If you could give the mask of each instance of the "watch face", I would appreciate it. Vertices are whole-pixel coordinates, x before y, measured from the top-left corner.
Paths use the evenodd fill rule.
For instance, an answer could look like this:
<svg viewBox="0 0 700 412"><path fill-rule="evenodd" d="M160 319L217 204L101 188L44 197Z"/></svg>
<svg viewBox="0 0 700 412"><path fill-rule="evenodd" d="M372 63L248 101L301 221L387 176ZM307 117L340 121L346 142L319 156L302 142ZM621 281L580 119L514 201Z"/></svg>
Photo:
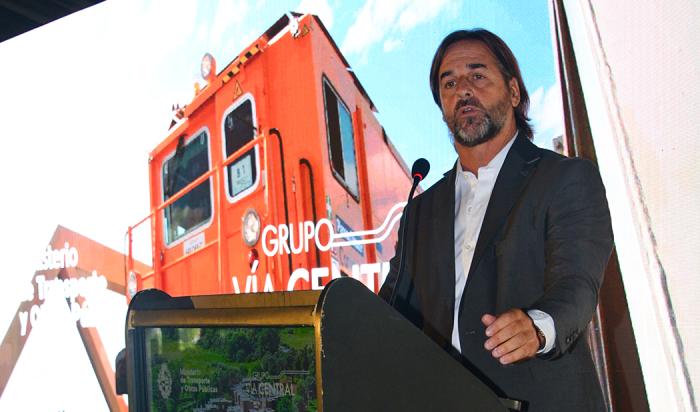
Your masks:
<svg viewBox="0 0 700 412"><path fill-rule="evenodd" d="M539 343L538 351L544 349L544 348L546 344L546 338L544 334L541 329L540 329L536 326L534 326L537 336Z"/></svg>

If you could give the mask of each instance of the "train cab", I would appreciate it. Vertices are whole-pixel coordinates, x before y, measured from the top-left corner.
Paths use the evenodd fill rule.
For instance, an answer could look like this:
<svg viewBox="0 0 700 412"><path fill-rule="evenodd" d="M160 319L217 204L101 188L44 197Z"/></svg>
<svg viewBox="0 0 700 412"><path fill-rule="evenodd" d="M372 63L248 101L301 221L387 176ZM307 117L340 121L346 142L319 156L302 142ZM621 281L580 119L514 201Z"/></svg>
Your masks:
<svg viewBox="0 0 700 412"><path fill-rule="evenodd" d="M358 278L376 293L388 271L388 260L393 256L403 201L411 182L408 170L376 118L374 105L318 16L289 13L281 18L218 73L215 59L207 53L201 63L205 83L186 106L177 109L167 137L151 152L148 163L150 180L150 214L129 229L128 299L141 289L158 288L173 296L319 289L334 277L346 275ZM150 225L152 271L142 273L134 268L132 231Z"/></svg>

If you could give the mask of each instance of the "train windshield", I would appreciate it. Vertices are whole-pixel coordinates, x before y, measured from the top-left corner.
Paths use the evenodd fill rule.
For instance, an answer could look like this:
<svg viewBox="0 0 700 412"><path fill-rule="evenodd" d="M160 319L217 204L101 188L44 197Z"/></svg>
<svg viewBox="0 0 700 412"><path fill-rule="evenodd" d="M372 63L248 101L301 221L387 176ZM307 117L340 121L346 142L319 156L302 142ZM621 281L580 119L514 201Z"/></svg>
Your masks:
<svg viewBox="0 0 700 412"><path fill-rule="evenodd" d="M208 132L202 129L196 136L185 143L182 136L174 154L166 160L163 166L163 174L164 202L204 173L209 170ZM209 221L212 215L212 207L210 179L207 179L183 195L164 210L164 227L166 244L169 244L181 238Z"/></svg>

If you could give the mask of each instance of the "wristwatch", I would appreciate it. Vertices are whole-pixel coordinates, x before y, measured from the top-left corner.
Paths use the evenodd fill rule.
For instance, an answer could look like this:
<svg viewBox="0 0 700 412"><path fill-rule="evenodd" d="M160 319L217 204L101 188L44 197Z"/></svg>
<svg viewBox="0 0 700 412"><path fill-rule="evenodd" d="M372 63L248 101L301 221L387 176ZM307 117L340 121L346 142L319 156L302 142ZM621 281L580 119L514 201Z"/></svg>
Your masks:
<svg viewBox="0 0 700 412"><path fill-rule="evenodd" d="M535 330L539 343L538 352L543 350L546 344L546 338L544 334L540 328L536 326L536 325L533 321L533 326Z"/></svg>
<svg viewBox="0 0 700 412"><path fill-rule="evenodd" d="M539 344L537 352L541 352L545 348L546 344L546 337L542 330L538 327L533 317L534 316L539 318L539 313L531 313L526 311L527 316L531 319L533 327L536 333L538 340Z"/></svg>

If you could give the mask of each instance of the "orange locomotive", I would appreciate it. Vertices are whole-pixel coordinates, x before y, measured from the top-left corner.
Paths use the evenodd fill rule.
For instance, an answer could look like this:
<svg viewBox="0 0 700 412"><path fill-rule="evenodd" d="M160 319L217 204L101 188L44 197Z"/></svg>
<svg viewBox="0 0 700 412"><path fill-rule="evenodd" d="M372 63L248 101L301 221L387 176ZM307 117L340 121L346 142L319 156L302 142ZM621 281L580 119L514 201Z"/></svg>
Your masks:
<svg viewBox="0 0 700 412"><path fill-rule="evenodd" d="M388 260L393 256L401 205L411 181L408 170L373 114L376 108L319 19L312 15L287 14L281 18L217 75L214 58L206 54L201 67L207 83L178 115L167 138L152 151L149 159L151 214L129 230L128 299L141 289L156 287L174 296L310 289L319 289L332 278L345 274L358 278L376 292L388 270ZM131 247L133 228L150 222L153 270L147 274L136 271Z"/></svg>

